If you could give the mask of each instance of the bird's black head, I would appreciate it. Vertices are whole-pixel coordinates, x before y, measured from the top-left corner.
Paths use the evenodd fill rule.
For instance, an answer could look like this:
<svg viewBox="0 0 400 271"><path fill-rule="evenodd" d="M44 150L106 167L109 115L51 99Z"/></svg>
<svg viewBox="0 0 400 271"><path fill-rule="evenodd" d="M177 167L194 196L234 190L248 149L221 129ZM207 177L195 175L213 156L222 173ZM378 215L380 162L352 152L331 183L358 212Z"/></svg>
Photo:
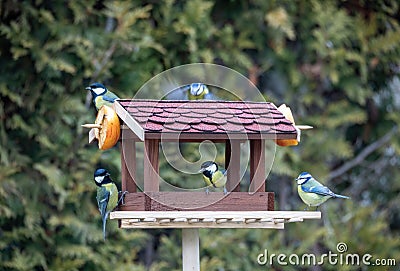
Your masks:
<svg viewBox="0 0 400 271"><path fill-rule="evenodd" d="M202 164L199 172L203 173L206 177L211 178L213 174L217 171L218 171L218 166L215 162L211 161L207 161Z"/></svg>
<svg viewBox="0 0 400 271"><path fill-rule="evenodd" d="M90 86L85 88L86 90L90 90L93 97L96 97L105 94L107 92L107 88L102 84L97 82L96 83L92 83Z"/></svg>
<svg viewBox="0 0 400 271"><path fill-rule="evenodd" d="M109 178L110 174L106 169L102 168L98 168L94 173L94 179L97 186L100 186L104 184L112 182L111 178L110 177Z"/></svg>

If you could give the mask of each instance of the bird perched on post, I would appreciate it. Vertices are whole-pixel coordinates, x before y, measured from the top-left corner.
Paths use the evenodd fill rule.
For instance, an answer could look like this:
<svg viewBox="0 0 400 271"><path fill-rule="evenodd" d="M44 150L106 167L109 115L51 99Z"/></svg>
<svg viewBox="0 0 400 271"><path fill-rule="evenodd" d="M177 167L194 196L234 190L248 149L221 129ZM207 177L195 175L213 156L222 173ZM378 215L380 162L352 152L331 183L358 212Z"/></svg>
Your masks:
<svg viewBox="0 0 400 271"><path fill-rule="evenodd" d="M209 191L209 187L211 186L215 188L218 188L223 187L224 194L228 193L227 192L225 185L227 180L226 174L226 170L218 170L218 166L215 162L211 161L207 161L202 164L199 172L203 174L203 178L206 184L207 184L206 192L208 195Z"/></svg>
<svg viewBox="0 0 400 271"><path fill-rule="evenodd" d="M98 168L94 173L94 179L97 186L97 195L96 197L99 210L102 218L103 230L103 237L105 241L106 235L106 221L110 212L118 205L118 191L117 187L110 177L109 173L106 169Z"/></svg>
<svg viewBox="0 0 400 271"><path fill-rule="evenodd" d="M119 98L119 97L112 92L107 89L103 84L99 83L94 83L84 89L89 90L90 90L93 98L93 102L97 110L98 110L104 105L112 106L115 100Z"/></svg>
<svg viewBox="0 0 400 271"><path fill-rule="evenodd" d="M331 198L336 198L349 199L349 197L333 193L328 187L324 186L315 179L307 172L302 172L296 179L298 187L298 193L303 202L308 206L307 208L312 206L317 208L326 201Z"/></svg>

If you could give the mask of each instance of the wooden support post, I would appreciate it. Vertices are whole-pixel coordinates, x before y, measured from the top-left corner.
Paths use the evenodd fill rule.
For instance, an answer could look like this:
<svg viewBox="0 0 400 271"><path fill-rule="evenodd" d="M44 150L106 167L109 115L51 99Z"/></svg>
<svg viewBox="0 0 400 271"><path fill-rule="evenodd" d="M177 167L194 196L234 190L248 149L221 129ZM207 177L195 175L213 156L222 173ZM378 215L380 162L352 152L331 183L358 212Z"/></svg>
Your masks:
<svg viewBox="0 0 400 271"><path fill-rule="evenodd" d="M135 180L136 176L136 145L134 140L127 139L123 139L121 143L121 169L122 187L122 191L127 191L133 193L137 191Z"/></svg>
<svg viewBox="0 0 400 271"><path fill-rule="evenodd" d="M266 176L265 169L265 141L262 139L254 139L250 141L250 183L249 192L265 192L265 180Z"/></svg>
<svg viewBox="0 0 400 271"><path fill-rule="evenodd" d="M183 271L200 271L200 266L199 243L199 228L183 228L182 231L182 257Z"/></svg>
<svg viewBox="0 0 400 271"><path fill-rule="evenodd" d="M159 191L159 139L146 139L144 143L144 192L154 192Z"/></svg>
<svg viewBox="0 0 400 271"><path fill-rule="evenodd" d="M227 170L227 179L226 188L228 192L240 192L240 140L226 140L225 147L225 167Z"/></svg>

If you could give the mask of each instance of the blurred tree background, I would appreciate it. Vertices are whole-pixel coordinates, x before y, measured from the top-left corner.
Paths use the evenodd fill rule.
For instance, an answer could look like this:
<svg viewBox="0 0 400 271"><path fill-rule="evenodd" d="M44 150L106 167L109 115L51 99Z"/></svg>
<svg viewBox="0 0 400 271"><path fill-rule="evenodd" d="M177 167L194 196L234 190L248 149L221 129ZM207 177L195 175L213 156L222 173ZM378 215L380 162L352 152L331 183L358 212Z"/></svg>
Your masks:
<svg viewBox="0 0 400 271"><path fill-rule="evenodd" d="M289 104L298 122L312 125L316 128L304 134L298 147L278 148L273 168L267 180L268 190L276 192L276 210L304 210L296 193L294 179L302 171L308 171L335 191L352 197L351 201L330 200L322 208L323 220L286 225L286 230L200 230L202 270L265 270L269 267L257 265L257 255L267 249L271 253L317 253L336 252L336 243L347 243L349 253L371 254L375 258L393 258L397 260L397 267L360 266L359 270L395 270L400 265L400 144L398 127L400 123L400 3L396 0L271 1L257 0L204 1L200 0L178 1L27 1L5 0L0 2L0 162L0 270L161 270L181 270L180 230L119 230L115 221L108 222L108 240L103 242L92 174L97 164L107 165L116 181L121 179L118 148L102 152L94 145L87 145L87 132L79 125L93 121L95 112L84 89L90 82L101 81L121 97L131 98L145 82L164 70L183 64L201 62L221 64L240 72L252 80L269 101ZM312 266L313 270L354 270L353 266ZM306 266L287 266L273 265L270 270L311 270Z"/></svg>

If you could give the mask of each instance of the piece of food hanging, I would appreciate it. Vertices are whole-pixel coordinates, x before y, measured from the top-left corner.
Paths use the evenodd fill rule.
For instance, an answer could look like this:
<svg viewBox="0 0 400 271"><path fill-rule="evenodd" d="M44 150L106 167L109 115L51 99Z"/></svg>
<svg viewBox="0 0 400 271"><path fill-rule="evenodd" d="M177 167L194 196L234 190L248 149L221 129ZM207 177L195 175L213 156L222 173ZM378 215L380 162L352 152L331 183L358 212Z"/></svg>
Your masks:
<svg viewBox="0 0 400 271"><path fill-rule="evenodd" d="M294 139L276 139L275 142L280 146L295 146L299 144L301 137L301 130L306 130L311 129L314 127L307 125L296 125L294 119L293 115L290 108L284 104L283 104L277 108L285 117L287 120L291 121L291 122L295 128L297 133L297 137Z"/></svg>

